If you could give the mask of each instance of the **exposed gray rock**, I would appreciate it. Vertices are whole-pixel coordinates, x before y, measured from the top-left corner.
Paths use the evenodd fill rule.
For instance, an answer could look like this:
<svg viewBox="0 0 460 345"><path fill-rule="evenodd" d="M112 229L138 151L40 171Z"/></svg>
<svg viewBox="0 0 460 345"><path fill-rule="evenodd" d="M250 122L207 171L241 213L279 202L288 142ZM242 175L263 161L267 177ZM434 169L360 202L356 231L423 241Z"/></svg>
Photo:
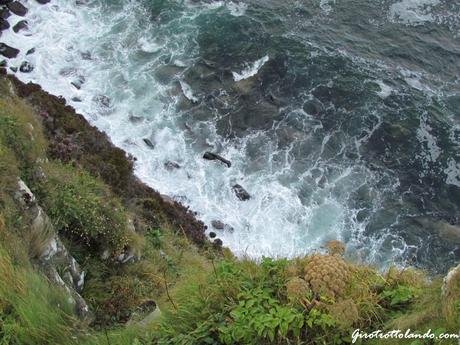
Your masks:
<svg viewBox="0 0 460 345"><path fill-rule="evenodd" d="M450 293L450 291L453 287L453 282L454 276L459 275L460 275L460 263L458 266L450 270L446 276L443 281L442 292L443 297L447 297Z"/></svg>
<svg viewBox="0 0 460 345"><path fill-rule="evenodd" d="M56 233L50 220L44 211L38 204L34 195L25 183L21 179L18 182L18 188L15 194L15 199L22 210L24 219L30 224L29 232L25 239L29 241L29 253L36 263L52 282L64 288L69 293L69 298L75 306L76 313L83 321L88 322L92 319L92 315L85 300L79 294L83 289L85 278L85 272L80 267L76 260L72 257Z"/></svg>

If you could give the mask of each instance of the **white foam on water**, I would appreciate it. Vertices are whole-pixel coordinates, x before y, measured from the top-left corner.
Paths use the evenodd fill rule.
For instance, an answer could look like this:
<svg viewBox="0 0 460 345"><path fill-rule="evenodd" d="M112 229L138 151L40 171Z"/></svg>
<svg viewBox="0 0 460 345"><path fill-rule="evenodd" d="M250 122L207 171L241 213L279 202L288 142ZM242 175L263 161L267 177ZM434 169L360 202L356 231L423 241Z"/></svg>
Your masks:
<svg viewBox="0 0 460 345"><path fill-rule="evenodd" d="M391 95L394 91L393 88L388 85L381 80L376 80L375 82L379 85L380 89L381 90L376 93L383 99L384 99Z"/></svg>
<svg viewBox="0 0 460 345"><path fill-rule="evenodd" d="M433 7L440 4L440 0L402 0L391 5L389 12L389 19L394 22L399 22L404 24L413 25L420 25L426 22L431 22L435 21L436 17L431 13Z"/></svg>
<svg viewBox="0 0 460 345"><path fill-rule="evenodd" d="M263 65L270 60L268 54L252 63L248 64L247 64L246 68L241 71L240 73L236 72L232 72L233 77L236 82L255 76Z"/></svg>
<svg viewBox="0 0 460 345"><path fill-rule="evenodd" d="M460 187L460 163L459 163L452 159L450 159L446 168L444 172L446 175L446 183Z"/></svg>
<svg viewBox="0 0 460 345"><path fill-rule="evenodd" d="M226 5L231 15L237 17L241 16L245 14L248 7L248 6L246 3L242 2L233 2L231 1L226 4Z"/></svg>
<svg viewBox="0 0 460 345"><path fill-rule="evenodd" d="M323 12L328 15L332 12L333 8L333 5L335 5L336 0L320 0L320 7Z"/></svg>

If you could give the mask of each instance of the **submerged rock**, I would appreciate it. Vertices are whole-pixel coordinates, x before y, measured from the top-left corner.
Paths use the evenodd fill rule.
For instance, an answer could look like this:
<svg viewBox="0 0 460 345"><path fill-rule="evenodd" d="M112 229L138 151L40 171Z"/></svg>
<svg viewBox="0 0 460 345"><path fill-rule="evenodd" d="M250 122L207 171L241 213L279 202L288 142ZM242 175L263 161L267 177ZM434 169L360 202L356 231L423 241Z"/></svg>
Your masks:
<svg viewBox="0 0 460 345"><path fill-rule="evenodd" d="M218 230L223 230L225 228L225 224L221 221L217 220L213 220L211 223L212 227Z"/></svg>
<svg viewBox="0 0 460 345"><path fill-rule="evenodd" d="M106 108L110 108L111 106L111 100L108 96L104 95L96 95L93 99L95 102L102 106Z"/></svg>
<svg viewBox="0 0 460 345"><path fill-rule="evenodd" d="M239 184L235 184L232 188L238 199L239 199L242 201L246 201L250 199L251 197L249 193L240 185Z"/></svg>
<svg viewBox="0 0 460 345"><path fill-rule="evenodd" d="M205 153L203 156L204 159L209 160L216 160L220 161L225 164L230 168L231 166L231 162L228 160L217 154L210 152L205 152Z"/></svg>
<svg viewBox="0 0 460 345"><path fill-rule="evenodd" d="M75 80L71 82L71 85L75 87L76 89L80 90L82 86L85 82L86 80L84 76L78 76Z"/></svg>
<svg viewBox="0 0 460 345"><path fill-rule="evenodd" d="M448 223L443 222L439 222L438 225L439 236L444 240L450 243L460 244L460 226L452 225Z"/></svg>
<svg viewBox="0 0 460 345"><path fill-rule="evenodd" d="M28 11L27 8L18 1L14 1L7 4L8 9L13 13L19 16L24 16L26 15Z"/></svg>
<svg viewBox="0 0 460 345"><path fill-rule="evenodd" d="M29 49L26 53L26 55L30 55L35 53L36 49L34 48Z"/></svg>
<svg viewBox="0 0 460 345"><path fill-rule="evenodd" d="M4 43L0 43L0 54L7 58L15 58L19 54L19 50Z"/></svg>
<svg viewBox="0 0 460 345"><path fill-rule="evenodd" d="M181 166L177 163L173 161L168 161L164 163L165 168L169 171L171 171L176 170L181 168Z"/></svg>

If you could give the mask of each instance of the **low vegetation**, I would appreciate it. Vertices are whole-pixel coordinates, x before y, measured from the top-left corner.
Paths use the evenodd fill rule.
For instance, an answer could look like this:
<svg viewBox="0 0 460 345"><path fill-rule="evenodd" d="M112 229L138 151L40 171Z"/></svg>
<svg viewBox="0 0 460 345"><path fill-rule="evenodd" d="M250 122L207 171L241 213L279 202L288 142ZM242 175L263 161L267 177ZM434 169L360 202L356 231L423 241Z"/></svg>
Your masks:
<svg viewBox="0 0 460 345"><path fill-rule="evenodd" d="M345 248L339 241L332 242L326 251L291 260L266 258L259 261L235 258L229 251L211 245L204 240L203 225L181 206L165 203L159 195L138 182L132 174L132 160L110 144L101 133L96 149L91 143L81 118L71 119L69 109L60 101L29 85L14 91L19 82L0 77L0 345L86 344L90 345L199 344L349 344L356 328L369 333L376 330L409 329L417 332L458 333L460 325L460 273L452 274L446 286L440 278L430 277L414 269L390 268L385 273L344 259ZM79 320L69 302L66 290L50 282L36 264L39 253L55 230L86 273L82 296L89 305L94 316L90 323ZM29 228L14 198L19 177L26 182L51 220L52 229L38 235ZM456 344L459 340L429 341L407 340L406 344ZM401 344L402 340L357 340L367 344ZM121 264L117 257L129 252L135 259ZM155 304L161 311L161 315L150 312Z"/></svg>

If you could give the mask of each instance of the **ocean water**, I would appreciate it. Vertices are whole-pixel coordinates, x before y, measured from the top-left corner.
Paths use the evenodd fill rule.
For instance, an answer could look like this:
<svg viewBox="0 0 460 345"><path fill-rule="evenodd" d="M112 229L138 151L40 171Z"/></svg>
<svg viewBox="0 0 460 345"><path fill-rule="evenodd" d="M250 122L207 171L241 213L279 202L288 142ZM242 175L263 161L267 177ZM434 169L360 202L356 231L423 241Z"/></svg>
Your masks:
<svg viewBox="0 0 460 345"><path fill-rule="evenodd" d="M227 1L197 0L52 0L46 6L27 0L29 29L15 34L11 29L0 37L1 41L21 49L19 57L8 62L11 67L28 60L35 68L31 73L16 73L21 80L35 82L51 93L62 96L116 144L137 158L136 174L149 185L191 207L218 237L238 255L290 257L320 249L330 239L344 240L353 258L380 266L409 263L441 272L460 259L459 237L446 236L446 226L460 222L460 2L449 0L264 0ZM216 152L232 161L232 167L202 159L204 151ZM233 184L241 184L251 195L251 199L242 203L232 191ZM227 224L224 230L212 230L211 221L219 220ZM22 18L11 16L11 25ZM36 53L25 55L33 47Z"/></svg>

